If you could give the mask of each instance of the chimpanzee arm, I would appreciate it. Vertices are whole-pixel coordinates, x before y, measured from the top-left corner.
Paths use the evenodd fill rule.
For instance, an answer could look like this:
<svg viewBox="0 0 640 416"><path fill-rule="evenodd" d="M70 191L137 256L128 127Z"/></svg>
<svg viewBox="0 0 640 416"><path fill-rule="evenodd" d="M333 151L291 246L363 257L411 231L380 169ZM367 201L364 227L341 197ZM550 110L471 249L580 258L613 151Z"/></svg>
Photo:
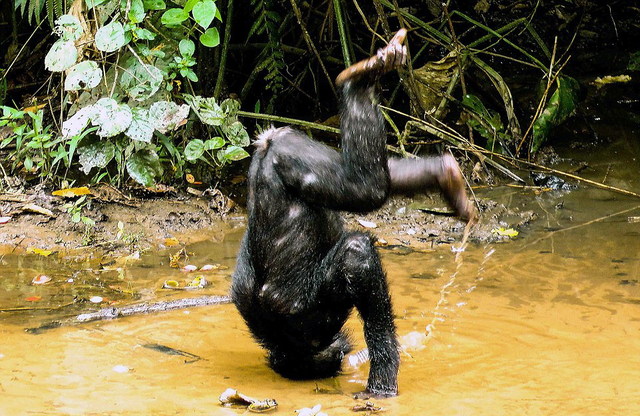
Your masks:
<svg viewBox="0 0 640 416"><path fill-rule="evenodd" d="M474 207L469 201L465 189L465 183L458 165L451 154L445 153L444 155L426 158L410 159L389 159L388 163L391 183L391 191L396 193L411 192L424 192L430 189L439 189L449 204L462 219L471 220L476 216Z"/></svg>
<svg viewBox="0 0 640 416"><path fill-rule="evenodd" d="M374 83L379 76L405 63L407 51L403 44L407 31L402 28L387 45L379 50L376 55L353 65L343 71L336 79L337 85L342 86L343 98L341 117L342 141L342 154L314 143L292 130L282 135L289 140L272 140L273 144L269 151L274 168L282 181L293 194L310 204L335 210L366 212L380 207L389 196L390 182L386 151L386 138L383 118L375 102Z"/></svg>
<svg viewBox="0 0 640 416"><path fill-rule="evenodd" d="M309 139L300 132L293 130L282 132L272 139L268 152L275 170L283 182L293 194L311 204L335 210L366 212L380 207L387 198L389 191L389 176L386 152L386 138L382 116L373 102L373 88L365 84L346 81L344 85L344 98L341 125L343 133L341 153Z"/></svg>

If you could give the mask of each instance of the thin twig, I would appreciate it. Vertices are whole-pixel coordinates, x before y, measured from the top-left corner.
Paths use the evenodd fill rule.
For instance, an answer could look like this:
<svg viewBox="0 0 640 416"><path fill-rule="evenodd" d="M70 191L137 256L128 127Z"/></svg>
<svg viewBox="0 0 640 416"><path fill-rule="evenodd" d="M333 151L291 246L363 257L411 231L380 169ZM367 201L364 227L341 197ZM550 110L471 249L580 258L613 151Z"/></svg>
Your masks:
<svg viewBox="0 0 640 416"><path fill-rule="evenodd" d="M240 110L237 113L238 116L270 121L275 122L287 124L291 124L305 127L336 134L340 134L340 129L335 127L325 126L321 124L298 119L291 118L278 116L269 114L257 113L249 112Z"/></svg>
<svg viewBox="0 0 640 416"><path fill-rule="evenodd" d="M35 34L40 27L44 21L45 20L41 20L40 22L23 45L14 58L11 63L2 76L1 78L0 76L0 81L4 80L22 53L29 43L29 42Z"/></svg>
<svg viewBox="0 0 640 416"><path fill-rule="evenodd" d="M367 28L374 36L379 38L381 41L385 42L385 38L381 35L376 32L370 25L366 16L360 6L357 0L353 0L353 2L358 12L362 18L364 24Z"/></svg>
<svg viewBox="0 0 640 416"><path fill-rule="evenodd" d="M333 80L329 74L324 64L318 51L309 34L305 24L300 10L297 4L297 0L290 0L295 15L301 28L303 35L303 37L309 48L316 57L320 66L328 81L330 87L335 97L338 98L338 95L335 89Z"/></svg>

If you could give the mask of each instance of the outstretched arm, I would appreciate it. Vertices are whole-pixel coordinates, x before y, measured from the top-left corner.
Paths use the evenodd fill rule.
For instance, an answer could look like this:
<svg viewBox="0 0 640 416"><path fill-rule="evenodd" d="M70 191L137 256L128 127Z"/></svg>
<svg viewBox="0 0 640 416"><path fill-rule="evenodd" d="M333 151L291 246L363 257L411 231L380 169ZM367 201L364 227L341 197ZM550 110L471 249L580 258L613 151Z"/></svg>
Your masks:
<svg viewBox="0 0 640 416"><path fill-rule="evenodd" d="M391 183L391 191L399 193L408 192L424 192L430 189L439 189L448 203L455 211L458 216L467 221L473 221L476 217L475 207L467 197L464 180L458 164L449 152L439 156L415 159L389 159L388 163Z"/></svg>

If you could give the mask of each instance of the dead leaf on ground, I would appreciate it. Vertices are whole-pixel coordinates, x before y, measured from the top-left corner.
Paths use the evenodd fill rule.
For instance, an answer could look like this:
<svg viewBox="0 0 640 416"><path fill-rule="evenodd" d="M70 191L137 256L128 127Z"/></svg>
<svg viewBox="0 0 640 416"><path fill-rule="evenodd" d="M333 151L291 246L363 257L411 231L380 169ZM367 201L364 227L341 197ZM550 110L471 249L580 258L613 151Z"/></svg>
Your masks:
<svg viewBox="0 0 640 416"><path fill-rule="evenodd" d="M25 204L20 208L22 212L31 212L51 217L55 217L55 216L51 210L44 208L34 204Z"/></svg>
<svg viewBox="0 0 640 416"><path fill-rule="evenodd" d="M35 276L32 280L32 284L37 285L43 285L50 282L52 279L49 277L45 275L37 275L39 276Z"/></svg>
<svg viewBox="0 0 640 416"><path fill-rule="evenodd" d="M27 250L27 252L39 255L45 257L47 257L53 253L53 251L39 248L33 247L28 247Z"/></svg>
<svg viewBox="0 0 640 416"><path fill-rule="evenodd" d="M77 187L75 188L69 188L57 190L52 192L52 196L58 196L66 198L72 198L78 196L86 195L90 195L92 193L88 187Z"/></svg>

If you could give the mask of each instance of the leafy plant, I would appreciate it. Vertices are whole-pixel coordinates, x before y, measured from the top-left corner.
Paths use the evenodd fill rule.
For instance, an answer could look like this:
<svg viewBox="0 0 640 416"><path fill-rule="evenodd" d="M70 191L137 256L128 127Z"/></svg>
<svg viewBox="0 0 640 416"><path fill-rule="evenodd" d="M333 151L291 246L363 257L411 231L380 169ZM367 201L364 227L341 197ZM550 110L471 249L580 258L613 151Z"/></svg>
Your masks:
<svg viewBox="0 0 640 416"><path fill-rule="evenodd" d="M533 125L533 136L531 144L531 151L536 153L546 141L552 128L559 125L571 115L572 115L576 107L579 84L574 78L566 77L559 77L556 83L556 89L547 103L545 108L535 121Z"/></svg>
<svg viewBox="0 0 640 416"><path fill-rule="evenodd" d="M281 40L280 25L282 22L280 15L275 11L271 0L251 0L255 20L248 33L247 39L249 39L254 35L263 35L268 40L258 57L258 62L254 70L256 72L260 72L264 71L264 79L266 82L266 88L272 93L271 98L267 106L267 112L272 111L274 102L278 94L283 88L283 84L284 76L281 74L285 66Z"/></svg>
<svg viewBox="0 0 640 416"><path fill-rule="evenodd" d="M243 125L237 119L237 112L240 106L238 101L229 98L218 105L214 99L185 95L185 98L200 120L207 125L211 126L218 135L207 140L193 139L186 145L184 154L186 159L191 162L200 160L214 167L220 167L227 163L239 160L248 157L248 153L242 148L250 145L250 137Z"/></svg>
<svg viewBox="0 0 640 416"><path fill-rule="evenodd" d="M222 19L214 0L188 0L183 7L170 7L162 0L122 0L116 3L103 0L89 0L86 5L102 18L94 37L94 47L108 57L101 62L86 60L77 63L78 54L75 42L84 35L81 21L73 15L63 15L56 22L56 33L60 36L46 56L45 65L52 72L67 72L63 88L77 96L62 127L62 140L70 140L93 128L96 135L84 141L77 149L81 170L88 175L95 169L120 182L125 175L148 187L163 175L162 155L168 158L175 173L180 175L185 160L195 163L203 162L218 167L249 155L241 147L249 144L247 131L235 116L240 103L224 104L230 111L221 111L219 124L211 124L206 117L202 121L216 127L215 138L203 141L210 145L200 156L194 153L197 141L182 148L177 130L189 121L190 107L177 101L184 98L190 102L207 103L210 109L218 106L213 100L190 95L180 96L181 83L199 82L193 68L197 64L195 38L205 47L215 47L220 43L219 34L213 23ZM206 115L208 109L191 106Z"/></svg>
<svg viewBox="0 0 640 416"><path fill-rule="evenodd" d="M466 121L467 124L487 140L487 148L493 151L499 151L501 152L508 137L509 133L506 132L499 113L491 109L487 109L482 101L477 96L470 94L466 94L462 100L462 104L468 112L469 116Z"/></svg>
<svg viewBox="0 0 640 416"><path fill-rule="evenodd" d="M83 210L86 206L88 202L85 195L84 195L74 201L63 205L63 209L71 216L71 221L75 223L82 222L86 226L91 227L95 225L95 221L92 219L82 214Z"/></svg>
<svg viewBox="0 0 640 416"><path fill-rule="evenodd" d="M28 21L30 24L34 21L39 25L42 17L43 10L46 10L47 18L51 26L54 27L54 19L62 15L64 7L64 0L14 0L14 6L15 10L19 9L21 14L27 17Z"/></svg>
<svg viewBox="0 0 640 416"><path fill-rule="evenodd" d="M11 169L16 170L23 167L26 172L45 177L50 176L57 172L59 167L63 166L69 168L79 142L86 135L96 129L91 129L66 139L59 137L52 133L50 126L44 126L44 110L30 111L22 111L6 106L0 106L2 113L0 120L0 127L8 127L11 132L0 144L0 149L10 149Z"/></svg>

